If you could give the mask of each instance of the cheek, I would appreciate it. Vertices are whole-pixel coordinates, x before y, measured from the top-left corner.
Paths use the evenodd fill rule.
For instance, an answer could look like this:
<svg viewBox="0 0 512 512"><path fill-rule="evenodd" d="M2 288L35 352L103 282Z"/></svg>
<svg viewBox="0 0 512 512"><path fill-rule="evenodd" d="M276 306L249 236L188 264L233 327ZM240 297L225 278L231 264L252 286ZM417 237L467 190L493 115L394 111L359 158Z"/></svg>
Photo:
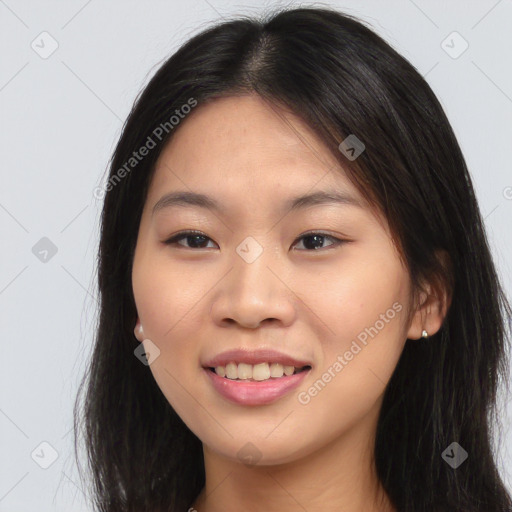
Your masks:
<svg viewBox="0 0 512 512"><path fill-rule="evenodd" d="M406 311L405 302L407 283L402 272L390 268L377 271L362 267L359 273L355 268L347 274L346 279L337 279L338 286L331 285L323 296L322 321L330 327L322 340L322 360L308 386L301 389L302 394L298 398L307 413L312 428L322 428L325 438L333 437L354 425L371 411L375 411L400 357L405 341L402 335L402 322Z"/></svg>
<svg viewBox="0 0 512 512"><path fill-rule="evenodd" d="M304 287L303 292L308 301L308 305L316 312L325 323L329 331L331 339L346 340L354 337L377 323L377 329L385 331L392 324L401 324L397 320L405 312L408 293L408 278L406 272L393 259L386 264L373 262L370 258L359 258L352 260L343 265L343 269L335 269L322 275L322 278ZM398 304L393 308L394 303Z"/></svg>
<svg viewBox="0 0 512 512"><path fill-rule="evenodd" d="M335 389L343 394L350 390L350 396L366 396L376 398L383 389L394 371L405 342L403 327L409 290L408 274L391 252L387 255L381 246L380 251L367 251L358 258L351 259L342 270L323 276L322 282L327 283L322 289L323 293L310 291L310 297L314 297L315 306L311 309L319 312L322 322L326 327L322 343L322 352L321 371L337 374L336 384L329 386L334 394L329 399L338 400Z"/></svg>
<svg viewBox="0 0 512 512"><path fill-rule="evenodd" d="M201 303L211 286L210 280L198 267L189 269L185 272L181 266L171 264L162 252L151 257L143 255L134 261L132 281L134 294L137 310L147 336L152 337L159 343L165 345L172 340L178 341L182 338L178 335L185 328L189 330L199 326L201 319Z"/></svg>
<svg viewBox="0 0 512 512"><path fill-rule="evenodd" d="M159 356L148 366L155 380L168 401L181 417L190 417L190 397L198 395L194 390L195 382L200 370L199 347L194 338L200 330L201 320L204 326L204 312L200 312L201 300L208 290L208 279L204 276L196 276L194 272L180 272L164 258L154 254L151 258L142 255L134 260L132 282L137 311L144 329L145 337L150 339L160 350Z"/></svg>

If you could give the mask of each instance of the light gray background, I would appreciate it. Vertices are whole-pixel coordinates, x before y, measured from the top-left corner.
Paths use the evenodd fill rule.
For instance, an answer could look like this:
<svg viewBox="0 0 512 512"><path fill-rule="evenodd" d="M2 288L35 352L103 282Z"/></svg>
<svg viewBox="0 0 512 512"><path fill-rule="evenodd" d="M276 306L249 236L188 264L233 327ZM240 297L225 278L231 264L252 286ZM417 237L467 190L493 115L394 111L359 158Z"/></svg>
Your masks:
<svg viewBox="0 0 512 512"><path fill-rule="evenodd" d="M138 1L73 0L68 2L0 0L0 90L1 154L0 224L2 241L0 283L0 326L3 356L0 360L0 511L18 512L77 511L91 510L84 497L73 457L72 406L92 343L92 333L96 321L97 291L94 276L101 202L94 198L93 189L102 184L107 163L135 96L161 63L179 44L214 20L240 13L256 13L284 2L206 0ZM495 259L509 297L511 293L512 135L512 77L510 56L512 48L512 0L446 1L346 1L325 2L370 22L377 31L424 75L443 105L455 131L473 177ZM503 415L506 436L498 442L504 477L512 490L512 405L503 403L508 413ZM43 263L31 250L42 237L48 237L58 250ZM444 45L452 45L450 57L441 44L455 30L470 46L456 58L464 41L452 35ZM51 50L52 38L59 44L57 50L45 59L39 54ZM52 462L52 448L40 443L47 442L59 456L46 470L39 466Z"/></svg>

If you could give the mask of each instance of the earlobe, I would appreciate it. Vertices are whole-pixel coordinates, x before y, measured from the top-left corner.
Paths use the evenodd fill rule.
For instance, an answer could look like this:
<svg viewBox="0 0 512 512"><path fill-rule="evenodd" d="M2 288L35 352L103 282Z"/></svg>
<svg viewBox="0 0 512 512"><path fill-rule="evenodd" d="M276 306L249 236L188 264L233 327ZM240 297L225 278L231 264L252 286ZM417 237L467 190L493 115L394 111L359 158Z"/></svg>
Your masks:
<svg viewBox="0 0 512 512"><path fill-rule="evenodd" d="M141 323L139 318L137 318L137 321L134 330L134 334L136 338L139 342L142 342L144 338L143 331L143 327Z"/></svg>
<svg viewBox="0 0 512 512"><path fill-rule="evenodd" d="M437 333L441 328L451 303L453 287L453 269L449 255L445 250L437 250L436 255L443 268L443 272L434 275L426 282L422 286L418 294L419 298L417 307L411 322L407 336L408 339L417 339L430 337Z"/></svg>
<svg viewBox="0 0 512 512"><path fill-rule="evenodd" d="M428 286L428 291L421 294L422 298L413 317L409 330L406 338L415 340L426 339L437 333L442 326L447 310L448 301L446 296L440 297L433 292L430 286Z"/></svg>

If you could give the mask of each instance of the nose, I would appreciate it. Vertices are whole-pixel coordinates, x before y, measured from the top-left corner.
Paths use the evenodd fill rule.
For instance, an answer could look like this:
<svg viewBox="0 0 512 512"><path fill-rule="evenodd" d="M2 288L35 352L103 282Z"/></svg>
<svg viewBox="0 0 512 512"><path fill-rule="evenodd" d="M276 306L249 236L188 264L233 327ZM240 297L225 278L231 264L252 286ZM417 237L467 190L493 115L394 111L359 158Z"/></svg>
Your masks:
<svg viewBox="0 0 512 512"><path fill-rule="evenodd" d="M255 261L248 263L236 255L233 262L233 267L219 284L213 297L210 312L215 323L220 326L235 323L244 328L255 329L265 322L278 322L283 326L288 326L293 322L296 314L295 305L296 297L286 281L285 276L281 275L274 260L270 257L271 250L263 252Z"/></svg>

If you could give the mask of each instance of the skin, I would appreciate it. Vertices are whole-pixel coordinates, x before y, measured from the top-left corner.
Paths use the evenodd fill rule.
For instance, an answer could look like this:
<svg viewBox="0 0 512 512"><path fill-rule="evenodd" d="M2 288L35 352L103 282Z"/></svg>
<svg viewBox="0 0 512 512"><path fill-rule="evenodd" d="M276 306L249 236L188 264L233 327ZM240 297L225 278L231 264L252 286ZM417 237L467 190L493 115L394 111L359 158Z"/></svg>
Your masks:
<svg viewBox="0 0 512 512"><path fill-rule="evenodd" d="M418 305L407 322L412 291L409 276L393 244L387 222L368 205L328 149L297 116L270 106L255 95L222 98L197 107L181 124L159 158L142 215L133 266L132 282L138 317L134 335L146 346L148 338L161 352L149 368L167 400L203 444L207 484L192 506L199 512L234 510L280 512L302 510L312 511L379 512L394 511L376 476L372 450L383 394L407 339L419 339L424 328L431 336L440 328L445 311L428 286L419 297ZM200 363L229 348L270 348L311 361L312 371L299 387L272 404L257 406L230 403L213 389ZM364 329L373 326L391 308L395 313L361 349L307 404L299 402L298 393L307 391L346 352ZM329 188L352 194L363 206L342 204L318 205L292 212L283 210L283 204L291 197ZM161 196L179 189L209 194L226 208L225 214L203 208L174 206L150 213ZM264 252L249 264L235 250L248 235L257 240ZM255 465L244 464L236 453L250 441L260 457ZM338 245L327 236L313 248L314 241L298 237L313 229L349 241ZM208 239L183 238L172 246L162 243L181 230L200 230Z"/></svg>

